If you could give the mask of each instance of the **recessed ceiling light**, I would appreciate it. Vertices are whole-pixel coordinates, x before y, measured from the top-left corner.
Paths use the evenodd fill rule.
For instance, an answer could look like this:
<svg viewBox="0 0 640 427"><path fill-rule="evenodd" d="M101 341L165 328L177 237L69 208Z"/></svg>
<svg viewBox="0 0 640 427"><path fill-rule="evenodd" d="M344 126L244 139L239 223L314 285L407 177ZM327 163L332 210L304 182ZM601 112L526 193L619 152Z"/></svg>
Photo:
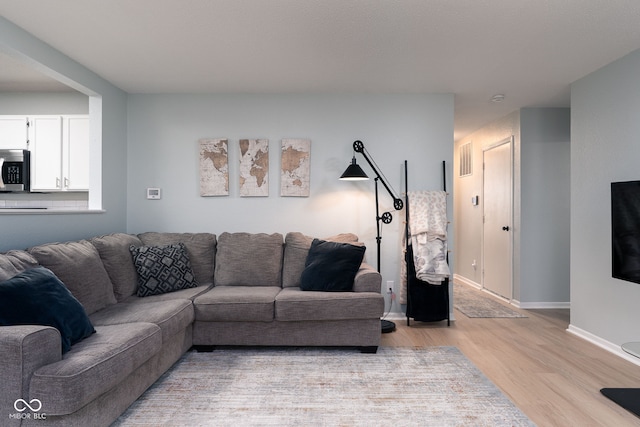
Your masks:
<svg viewBox="0 0 640 427"><path fill-rule="evenodd" d="M504 101L505 97L505 95L503 94L495 94L491 99L492 102L499 103Z"/></svg>

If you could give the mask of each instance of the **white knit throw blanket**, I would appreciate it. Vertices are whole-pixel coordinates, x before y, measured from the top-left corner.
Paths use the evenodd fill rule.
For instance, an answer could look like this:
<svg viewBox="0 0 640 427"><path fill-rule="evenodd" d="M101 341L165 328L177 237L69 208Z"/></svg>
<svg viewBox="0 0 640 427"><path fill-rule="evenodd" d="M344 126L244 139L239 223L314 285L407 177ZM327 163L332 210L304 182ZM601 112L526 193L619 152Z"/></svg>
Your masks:
<svg viewBox="0 0 640 427"><path fill-rule="evenodd" d="M409 218L409 227L414 257L414 264L417 278L431 284L440 284L451 274L447 262L447 228L446 195L445 191L415 191L408 192ZM402 262L402 285L400 295L400 303L406 303L406 267Z"/></svg>

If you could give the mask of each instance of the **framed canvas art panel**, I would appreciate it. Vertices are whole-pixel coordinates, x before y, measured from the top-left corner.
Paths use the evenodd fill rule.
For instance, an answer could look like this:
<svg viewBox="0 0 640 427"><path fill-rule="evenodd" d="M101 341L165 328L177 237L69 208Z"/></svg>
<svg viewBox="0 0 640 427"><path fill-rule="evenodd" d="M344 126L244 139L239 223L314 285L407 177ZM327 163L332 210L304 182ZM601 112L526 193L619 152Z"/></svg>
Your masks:
<svg viewBox="0 0 640 427"><path fill-rule="evenodd" d="M309 197L310 187L310 153L311 141L308 139L282 139L281 146L281 170L280 183L281 189L280 194L284 197Z"/></svg>
<svg viewBox="0 0 640 427"><path fill-rule="evenodd" d="M200 177L199 181L200 189L200 196L206 197L211 196L224 196L229 195L229 178L228 155L228 140L223 138L213 139L204 138L199 140L199 161Z"/></svg>

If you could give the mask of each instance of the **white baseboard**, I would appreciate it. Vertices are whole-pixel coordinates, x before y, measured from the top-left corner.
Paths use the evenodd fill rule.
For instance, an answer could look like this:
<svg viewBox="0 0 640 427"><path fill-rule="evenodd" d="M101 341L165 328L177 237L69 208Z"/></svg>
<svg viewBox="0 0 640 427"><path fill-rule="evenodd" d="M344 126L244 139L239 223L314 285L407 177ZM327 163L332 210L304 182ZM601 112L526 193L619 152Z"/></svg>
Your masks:
<svg viewBox="0 0 640 427"><path fill-rule="evenodd" d="M523 302L513 299L510 301L506 299L487 291L491 295L504 301L518 308L525 309L570 309L570 302ZM454 274L454 282L455 282L473 287L479 290L483 290L482 285L457 274Z"/></svg>
<svg viewBox="0 0 640 427"><path fill-rule="evenodd" d="M404 313L395 312L391 312L382 317L384 320L397 321L406 321L406 314ZM453 312L450 312L450 319L448 319L452 322L456 320Z"/></svg>
<svg viewBox="0 0 640 427"><path fill-rule="evenodd" d="M523 303L516 300L512 300L512 304L519 308L524 309L570 309L570 302L529 302Z"/></svg>
<svg viewBox="0 0 640 427"><path fill-rule="evenodd" d="M454 283L458 283L470 286L478 289L482 289L482 285L464 277L454 273L453 278Z"/></svg>
<svg viewBox="0 0 640 427"><path fill-rule="evenodd" d="M571 333L595 345L639 366L640 366L640 358L635 357L623 351L620 346L603 339L593 334L570 324L567 329L567 332Z"/></svg>

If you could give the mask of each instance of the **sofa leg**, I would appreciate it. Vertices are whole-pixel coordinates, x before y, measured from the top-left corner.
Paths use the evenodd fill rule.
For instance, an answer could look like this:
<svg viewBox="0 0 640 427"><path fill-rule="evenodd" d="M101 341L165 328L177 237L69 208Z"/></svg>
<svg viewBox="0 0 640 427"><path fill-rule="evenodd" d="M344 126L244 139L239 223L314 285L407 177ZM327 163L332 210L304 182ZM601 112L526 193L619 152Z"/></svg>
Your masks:
<svg viewBox="0 0 640 427"><path fill-rule="evenodd" d="M378 346L363 346L361 347L360 348L360 352L366 354L373 354L377 353Z"/></svg>
<svg viewBox="0 0 640 427"><path fill-rule="evenodd" d="M192 350L199 352L213 352L215 348L215 346L213 345L193 345L192 348Z"/></svg>

